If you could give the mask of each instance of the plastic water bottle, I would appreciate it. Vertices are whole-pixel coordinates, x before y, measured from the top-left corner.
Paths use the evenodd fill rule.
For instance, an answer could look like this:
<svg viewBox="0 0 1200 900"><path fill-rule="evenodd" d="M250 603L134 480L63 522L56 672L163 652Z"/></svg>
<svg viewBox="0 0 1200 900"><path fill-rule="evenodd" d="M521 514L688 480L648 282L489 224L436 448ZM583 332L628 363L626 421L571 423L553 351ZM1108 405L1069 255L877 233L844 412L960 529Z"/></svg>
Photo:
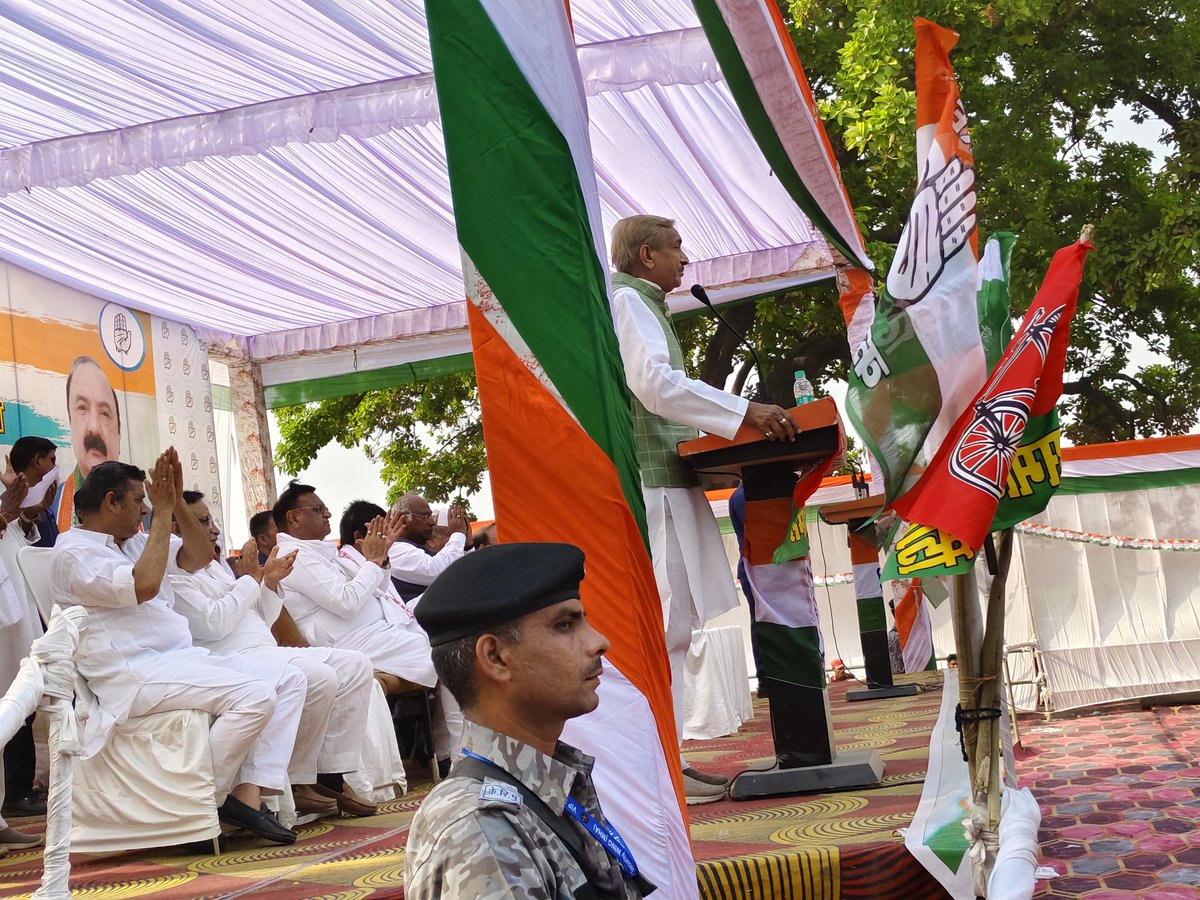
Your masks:
<svg viewBox="0 0 1200 900"><path fill-rule="evenodd" d="M793 386L794 397L796 406L801 406L814 401L814 391L812 383L807 378L804 370L797 370L794 374L795 378Z"/></svg>

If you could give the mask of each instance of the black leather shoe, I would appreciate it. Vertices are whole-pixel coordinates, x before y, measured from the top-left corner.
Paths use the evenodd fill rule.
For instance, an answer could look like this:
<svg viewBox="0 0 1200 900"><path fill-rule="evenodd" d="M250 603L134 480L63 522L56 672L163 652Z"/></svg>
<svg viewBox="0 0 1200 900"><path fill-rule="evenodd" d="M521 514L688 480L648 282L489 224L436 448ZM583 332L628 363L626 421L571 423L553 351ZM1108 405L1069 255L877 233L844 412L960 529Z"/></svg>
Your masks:
<svg viewBox="0 0 1200 900"><path fill-rule="evenodd" d="M235 825L258 836L279 844L293 844L297 838L296 833L282 826L270 811L255 810L230 795L218 810L218 818L223 822Z"/></svg>
<svg viewBox="0 0 1200 900"><path fill-rule="evenodd" d="M7 799L3 806L2 814L16 818L25 817L42 816L46 814L46 803L32 794Z"/></svg>

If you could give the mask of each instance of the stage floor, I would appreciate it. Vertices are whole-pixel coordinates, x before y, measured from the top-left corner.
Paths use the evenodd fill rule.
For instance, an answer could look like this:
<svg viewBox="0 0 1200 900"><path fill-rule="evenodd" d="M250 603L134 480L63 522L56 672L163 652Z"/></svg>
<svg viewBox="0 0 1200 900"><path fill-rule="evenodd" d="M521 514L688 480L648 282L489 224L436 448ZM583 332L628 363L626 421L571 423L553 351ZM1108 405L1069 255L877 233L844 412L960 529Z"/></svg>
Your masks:
<svg viewBox="0 0 1200 900"><path fill-rule="evenodd" d="M1039 884L1039 895L1097 900L1136 896L1175 900L1200 896L1200 766L1195 758L1200 735L1200 706L1146 710L1129 705L1076 716L1060 716L1047 726L1037 718L1022 718L1025 749L1019 756L1022 781L1033 789L1043 807L1042 860L1061 875ZM910 824L925 773L929 731L938 713L940 677L922 676L932 690L917 697L849 704L842 698L847 685L832 685L831 700L839 750L876 749L886 762L885 785L875 790L743 802L725 801L691 809L698 876L704 898L936 898L945 894L905 851L897 830ZM149 851L106 857L75 856L71 888L89 897L178 899L203 897L350 898L402 897L406 830L428 785L420 785L408 797L382 805L382 815L360 819L325 820L302 828L298 844L285 849L244 840L218 856L189 854L181 850ZM756 717L735 736L687 744L687 756L698 766L731 775L770 753L764 702L759 702ZM36 888L42 866L38 851L0 857L0 897L27 897ZM27 830L42 830L41 820L25 819L12 823Z"/></svg>

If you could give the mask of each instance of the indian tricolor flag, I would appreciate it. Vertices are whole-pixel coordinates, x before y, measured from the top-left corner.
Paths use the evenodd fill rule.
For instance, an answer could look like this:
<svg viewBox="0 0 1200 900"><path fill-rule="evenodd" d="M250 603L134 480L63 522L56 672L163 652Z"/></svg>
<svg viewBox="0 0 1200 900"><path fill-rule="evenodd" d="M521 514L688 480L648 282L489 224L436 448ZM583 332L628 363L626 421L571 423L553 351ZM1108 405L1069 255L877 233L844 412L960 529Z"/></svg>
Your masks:
<svg viewBox="0 0 1200 900"><path fill-rule="evenodd" d="M665 897L696 897L697 881L689 846L660 603L645 538L645 519L627 394L610 309L608 277L583 88L564 0L427 0L426 11L458 236L462 247L472 339L499 536L503 541L567 541L582 547L587 559L582 598L591 623L611 640L598 711L568 724L564 739L598 758L594 777L607 815L622 833L643 871Z"/></svg>
<svg viewBox="0 0 1200 900"><path fill-rule="evenodd" d="M693 0L693 5L734 100L756 142L771 167L772 174L836 252L850 264L872 269L841 175L793 41L783 19L778 0Z"/></svg>

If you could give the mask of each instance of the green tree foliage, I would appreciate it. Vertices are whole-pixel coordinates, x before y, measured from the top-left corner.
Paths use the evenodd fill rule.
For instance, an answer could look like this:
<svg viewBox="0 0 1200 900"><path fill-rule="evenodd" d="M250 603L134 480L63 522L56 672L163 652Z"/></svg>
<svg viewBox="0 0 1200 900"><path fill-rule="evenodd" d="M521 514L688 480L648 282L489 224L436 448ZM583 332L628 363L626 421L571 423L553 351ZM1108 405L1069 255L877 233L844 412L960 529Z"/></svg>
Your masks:
<svg viewBox="0 0 1200 900"><path fill-rule="evenodd" d="M886 271L906 217L916 177L914 153L913 16L921 15L960 32L960 41L952 56L971 126L978 175L980 233L1007 228L1019 235L1013 261L1013 299L1018 315L1029 305L1055 250L1075 239L1084 223L1094 223L1098 252L1089 257L1069 357L1066 407L1069 434L1077 443L1181 432L1194 427L1200 400L1200 340L1192 323L1200 321L1200 22L1194 0L1155 0L1139 4L1070 0L779 0L810 80L871 253L881 272ZM1155 167L1152 152L1117 137L1112 130L1113 111L1122 108L1160 137L1164 164ZM1139 366L1129 357L1136 336L1171 363ZM781 314L760 303L760 316L776 331Z"/></svg>
<svg viewBox="0 0 1200 900"><path fill-rule="evenodd" d="M345 447L357 447L380 466L380 476L388 488L388 503L409 491L418 492L431 501L444 502L457 495L479 491L486 466L482 430L473 372L444 375L427 381L275 410L282 438L275 450L276 466L294 475L308 466L321 448L335 441Z"/></svg>

